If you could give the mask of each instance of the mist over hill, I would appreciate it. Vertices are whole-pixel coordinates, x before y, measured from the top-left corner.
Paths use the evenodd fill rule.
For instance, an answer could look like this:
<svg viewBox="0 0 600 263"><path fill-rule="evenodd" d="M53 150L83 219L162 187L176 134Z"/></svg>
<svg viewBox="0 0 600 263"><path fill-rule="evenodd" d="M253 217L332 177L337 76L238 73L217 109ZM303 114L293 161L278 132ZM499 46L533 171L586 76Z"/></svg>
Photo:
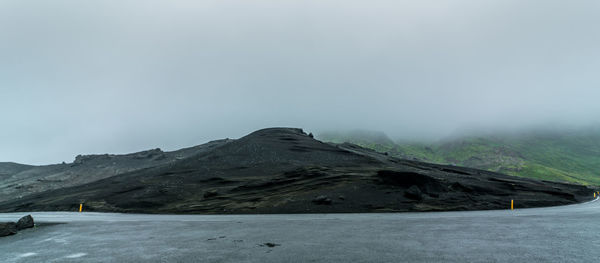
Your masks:
<svg viewBox="0 0 600 263"><path fill-rule="evenodd" d="M40 164L67 162L80 153L128 153L157 147L170 151L220 138L238 138L263 127L298 126L313 131L360 128L383 131L394 138L398 134L407 138L438 139L475 124L499 129L549 123L584 125L600 120L599 38L600 8L596 1L517 1L513 0L395 1L346 1L342 4L320 0L286 1L267 0L261 1L154 1L143 8L135 1L37 1L14 1L0 7L0 33L3 37L0 47L0 120L0 161Z"/></svg>
<svg viewBox="0 0 600 263"><path fill-rule="evenodd" d="M556 181L599 185L600 181L600 128L596 126L575 128L541 128L507 132L495 131L464 133L470 135L459 135L433 142L414 142L399 140L395 142L383 141L377 138L387 135L380 132L363 133L329 132L317 135L321 140L336 142L351 142L381 152L386 152L393 156L421 161L470 167L524 177ZM377 137L370 136L377 133Z"/></svg>

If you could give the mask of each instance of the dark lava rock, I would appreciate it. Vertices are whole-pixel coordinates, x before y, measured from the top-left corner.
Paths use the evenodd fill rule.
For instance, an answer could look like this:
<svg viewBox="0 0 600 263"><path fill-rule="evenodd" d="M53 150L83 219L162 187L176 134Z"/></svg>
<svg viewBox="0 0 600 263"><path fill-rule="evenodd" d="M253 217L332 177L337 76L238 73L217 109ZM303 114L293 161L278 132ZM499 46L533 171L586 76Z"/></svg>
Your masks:
<svg viewBox="0 0 600 263"><path fill-rule="evenodd" d="M382 184L389 186L393 186L407 188L413 186L419 187L421 191L428 192L437 192L444 191L447 187L442 184L439 180L428 175L411 171L402 171L380 170L377 174Z"/></svg>
<svg viewBox="0 0 600 263"><path fill-rule="evenodd" d="M204 193L203 197L206 198L208 198L213 197L218 195L218 191L213 189L214 190L210 190Z"/></svg>
<svg viewBox="0 0 600 263"><path fill-rule="evenodd" d="M457 182L454 183L449 186L449 188L450 190L455 191L468 193L472 193L474 190L471 188Z"/></svg>
<svg viewBox="0 0 600 263"><path fill-rule="evenodd" d="M25 229L34 227L34 221L30 214L28 215L21 218L20 218L16 224L16 228L19 230Z"/></svg>
<svg viewBox="0 0 600 263"><path fill-rule="evenodd" d="M16 224L12 222L7 222L9 223L0 223L0 237L12 235L16 234L18 230L17 229Z"/></svg>
<svg viewBox="0 0 600 263"><path fill-rule="evenodd" d="M413 185L404 192L404 196L410 199L417 200L421 200L423 199L421 190L415 185Z"/></svg>
<svg viewBox="0 0 600 263"><path fill-rule="evenodd" d="M164 153L160 148L156 148L156 149L149 150L137 153L133 158L136 159L146 159L157 158L161 158L161 155L164 155Z"/></svg>
<svg viewBox="0 0 600 263"><path fill-rule="evenodd" d="M332 204L332 200L326 196L325 195L321 195L312 200L313 203L321 205L330 205Z"/></svg>

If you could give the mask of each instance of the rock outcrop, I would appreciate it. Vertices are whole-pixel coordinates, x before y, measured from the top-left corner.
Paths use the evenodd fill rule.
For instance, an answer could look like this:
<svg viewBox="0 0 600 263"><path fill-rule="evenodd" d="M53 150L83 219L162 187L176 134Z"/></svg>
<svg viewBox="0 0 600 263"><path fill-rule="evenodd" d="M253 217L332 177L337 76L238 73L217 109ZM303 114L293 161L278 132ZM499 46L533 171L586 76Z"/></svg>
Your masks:
<svg viewBox="0 0 600 263"><path fill-rule="evenodd" d="M34 221L30 214L19 219L17 223L12 222L0 223L0 237L8 236L12 235L17 234L18 231L28 228L30 228L34 227Z"/></svg>
<svg viewBox="0 0 600 263"><path fill-rule="evenodd" d="M12 222L8 222L6 223L0 223L0 237L12 235L16 234L18 230L17 229L16 224Z"/></svg>
<svg viewBox="0 0 600 263"><path fill-rule="evenodd" d="M16 224L17 230L19 230L19 231L27 228L31 228L34 227L34 221L31 215L27 215L19 219L17 223Z"/></svg>

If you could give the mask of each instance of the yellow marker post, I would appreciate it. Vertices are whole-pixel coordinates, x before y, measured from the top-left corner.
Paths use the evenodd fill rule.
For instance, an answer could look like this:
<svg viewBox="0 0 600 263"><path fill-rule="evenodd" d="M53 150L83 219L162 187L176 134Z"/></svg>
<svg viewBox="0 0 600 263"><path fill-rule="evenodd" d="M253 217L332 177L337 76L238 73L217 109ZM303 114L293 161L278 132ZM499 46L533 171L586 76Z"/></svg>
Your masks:
<svg viewBox="0 0 600 263"><path fill-rule="evenodd" d="M514 200L511 200L511 210L514 210Z"/></svg>
<svg viewBox="0 0 600 263"><path fill-rule="evenodd" d="M80 204L79 211L81 214L82 210L82 204Z"/></svg>

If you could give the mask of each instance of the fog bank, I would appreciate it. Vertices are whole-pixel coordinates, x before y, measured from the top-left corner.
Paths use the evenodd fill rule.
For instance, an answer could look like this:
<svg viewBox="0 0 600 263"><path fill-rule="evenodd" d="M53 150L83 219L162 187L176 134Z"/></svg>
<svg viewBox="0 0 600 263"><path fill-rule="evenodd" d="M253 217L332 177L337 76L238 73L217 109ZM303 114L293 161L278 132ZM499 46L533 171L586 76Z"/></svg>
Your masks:
<svg viewBox="0 0 600 263"><path fill-rule="evenodd" d="M380 130L394 138L434 139L457 134L476 126L491 129L518 129L537 125L578 126L590 124L600 118L598 69L600 65L600 2L592 1L336 1L138 1L38 1L0 1L0 161L40 164L70 161L79 153L123 153L158 147L171 150L225 137L235 138L260 128L276 126L302 127L310 131L357 129Z"/></svg>

